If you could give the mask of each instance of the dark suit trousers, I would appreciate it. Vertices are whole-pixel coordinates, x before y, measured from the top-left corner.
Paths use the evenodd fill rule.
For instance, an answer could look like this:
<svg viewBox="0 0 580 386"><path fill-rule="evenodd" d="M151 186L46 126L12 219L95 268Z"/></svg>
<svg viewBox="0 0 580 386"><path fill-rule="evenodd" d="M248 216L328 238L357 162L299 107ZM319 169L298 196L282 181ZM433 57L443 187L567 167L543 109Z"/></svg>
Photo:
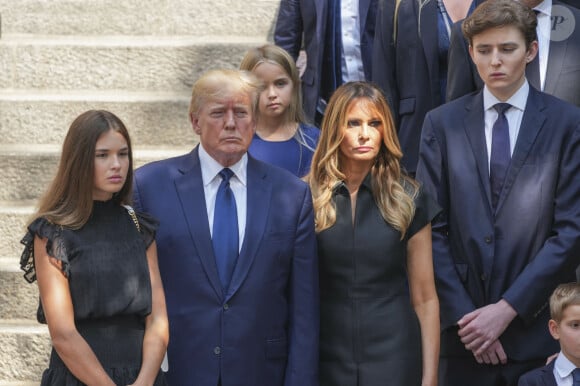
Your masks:
<svg viewBox="0 0 580 386"><path fill-rule="evenodd" d="M493 365L479 364L473 356L467 357L441 357L439 367L439 386L517 386L519 377L525 373L531 370L545 365L545 360L536 360L519 362L509 361L504 365Z"/></svg>

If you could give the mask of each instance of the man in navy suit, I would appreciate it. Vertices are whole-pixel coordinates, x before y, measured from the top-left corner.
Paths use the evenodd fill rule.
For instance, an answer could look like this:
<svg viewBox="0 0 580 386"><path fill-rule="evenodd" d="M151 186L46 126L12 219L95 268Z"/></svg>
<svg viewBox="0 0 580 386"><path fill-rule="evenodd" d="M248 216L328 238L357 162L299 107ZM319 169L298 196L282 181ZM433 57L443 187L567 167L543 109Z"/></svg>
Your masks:
<svg viewBox="0 0 580 386"><path fill-rule="evenodd" d="M446 43L449 38L445 23L439 23L443 20L451 22L450 18L442 14L442 8L437 0L420 1L414 0L398 0L395 13L395 2L391 0L383 0L379 4L373 55L373 67L372 81L379 85L387 97L397 124L398 136L403 153L401 162L407 171L414 175L417 167L422 123L427 112L445 102L445 92L447 73L447 61L442 59L441 50L447 51ZM464 0L464 13L462 18L483 0Z"/></svg>
<svg viewBox="0 0 580 386"><path fill-rule="evenodd" d="M423 127L417 178L423 182L425 190L436 196L443 211L433 224L434 267L441 310L441 330L440 386L515 386L521 374L544 363L547 357L557 351L557 346L546 330L549 317L547 305L549 296L559 283L572 281L580 252L580 206L578 201L580 165L580 109L530 87L525 76L525 67L537 53L536 18L531 9L514 0L486 0L464 23L464 32L470 44L469 52L485 85L483 90L438 107L427 114Z"/></svg>
<svg viewBox="0 0 580 386"><path fill-rule="evenodd" d="M538 22L538 35L542 43L539 47L540 53L538 57L527 69L527 77L533 87L580 107L580 12L578 6L574 7L557 0L518 0L537 12ZM453 100L483 87L483 82L470 59L467 45L461 32L461 21L453 25L449 54L447 101Z"/></svg>
<svg viewBox="0 0 580 386"><path fill-rule="evenodd" d="M281 0L274 36L275 44L287 50L296 61L303 45L306 53L306 68L302 76L303 104L306 117L311 121L319 122L329 99L336 88L346 81L371 80L371 70L373 42L375 31L377 0Z"/></svg>
<svg viewBox="0 0 580 386"><path fill-rule="evenodd" d="M156 236L160 270L166 294L171 336L168 351L168 380L170 385L223 386L317 386L319 311L317 257L311 194L306 184L286 171L256 160L246 153L254 132L259 86L252 74L233 70L214 70L205 74L194 84L190 109L190 116L194 131L199 135L200 144L189 154L146 165L136 171L134 191L135 207L158 218L160 226ZM226 234L234 241L234 251L223 252ZM225 215L226 207L233 210Z"/></svg>

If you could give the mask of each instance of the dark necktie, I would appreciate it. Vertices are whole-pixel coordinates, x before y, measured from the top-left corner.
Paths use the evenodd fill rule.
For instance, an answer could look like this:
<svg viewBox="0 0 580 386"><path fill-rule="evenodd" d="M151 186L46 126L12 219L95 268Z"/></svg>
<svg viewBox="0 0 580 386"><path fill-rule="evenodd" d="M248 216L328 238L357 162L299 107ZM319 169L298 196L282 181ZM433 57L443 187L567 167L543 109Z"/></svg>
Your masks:
<svg viewBox="0 0 580 386"><path fill-rule="evenodd" d="M526 77L531 85L536 89L541 91L541 84L540 69L539 60L540 62L539 48L537 53L533 60L527 65L526 70ZM534 10L537 17L540 13L538 10Z"/></svg>
<svg viewBox="0 0 580 386"><path fill-rule="evenodd" d="M573 386L580 386L580 369L578 368L577 368L572 371L573 382Z"/></svg>
<svg viewBox="0 0 580 386"><path fill-rule="evenodd" d="M219 276L224 292L227 291L236 262L237 261L239 244L237 212L235 198L230 187L230 179L234 173L228 168L224 168L219 173L222 179L217 192L214 214L212 242Z"/></svg>
<svg viewBox="0 0 580 386"><path fill-rule="evenodd" d="M510 150L509 127L505 112L512 106L507 103L497 103L494 107L498 113L498 117L493 126L492 133L492 140L490 162L490 177L492 200L493 209L495 209L501 192L506 174L511 159Z"/></svg>

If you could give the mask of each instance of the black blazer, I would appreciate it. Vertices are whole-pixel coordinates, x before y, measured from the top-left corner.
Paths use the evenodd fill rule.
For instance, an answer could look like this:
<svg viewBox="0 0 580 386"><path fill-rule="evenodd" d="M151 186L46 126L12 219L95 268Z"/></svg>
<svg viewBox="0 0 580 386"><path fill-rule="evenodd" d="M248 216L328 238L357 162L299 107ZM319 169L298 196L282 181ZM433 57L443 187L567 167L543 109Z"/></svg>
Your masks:
<svg viewBox="0 0 580 386"><path fill-rule="evenodd" d="M418 160L420 135L424 117L427 112L445 102L445 96L441 95L440 88L438 37L438 9L436 0L427 0L420 6L417 0L401 0L395 17L395 0L384 0L380 3L377 20L373 58L373 80L384 92L391 106L398 129L399 140L403 151L402 165L410 172L415 173ZM477 6L484 0L474 0ZM394 28L396 28L396 40L394 40Z"/></svg>

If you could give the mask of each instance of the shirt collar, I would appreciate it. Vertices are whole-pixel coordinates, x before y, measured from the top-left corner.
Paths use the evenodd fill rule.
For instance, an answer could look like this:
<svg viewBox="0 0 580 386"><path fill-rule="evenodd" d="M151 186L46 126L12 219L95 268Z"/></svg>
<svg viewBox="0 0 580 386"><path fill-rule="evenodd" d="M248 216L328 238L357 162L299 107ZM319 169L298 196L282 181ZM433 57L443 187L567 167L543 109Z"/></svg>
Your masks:
<svg viewBox="0 0 580 386"><path fill-rule="evenodd" d="M545 0L539 4L535 7L533 9L539 12L548 16L551 16L552 2L552 0Z"/></svg>
<svg viewBox="0 0 580 386"><path fill-rule="evenodd" d="M219 173L224 167L212 157L207 152L204 148L200 141L198 152L199 156L204 187L207 187L217 177ZM234 172L234 175L245 187L247 182L247 167L248 157L246 152L238 162L228 167Z"/></svg>
<svg viewBox="0 0 580 386"><path fill-rule="evenodd" d="M529 93L529 84L527 80L525 80L523 85L505 102L510 104L514 107L524 112L527 101ZM486 85L484 86L483 95L484 111L491 109L496 103L501 103L489 90Z"/></svg>
<svg viewBox="0 0 580 386"><path fill-rule="evenodd" d="M559 376L562 378L569 376L576 367L562 352L560 352L557 357L555 361L554 367Z"/></svg>

